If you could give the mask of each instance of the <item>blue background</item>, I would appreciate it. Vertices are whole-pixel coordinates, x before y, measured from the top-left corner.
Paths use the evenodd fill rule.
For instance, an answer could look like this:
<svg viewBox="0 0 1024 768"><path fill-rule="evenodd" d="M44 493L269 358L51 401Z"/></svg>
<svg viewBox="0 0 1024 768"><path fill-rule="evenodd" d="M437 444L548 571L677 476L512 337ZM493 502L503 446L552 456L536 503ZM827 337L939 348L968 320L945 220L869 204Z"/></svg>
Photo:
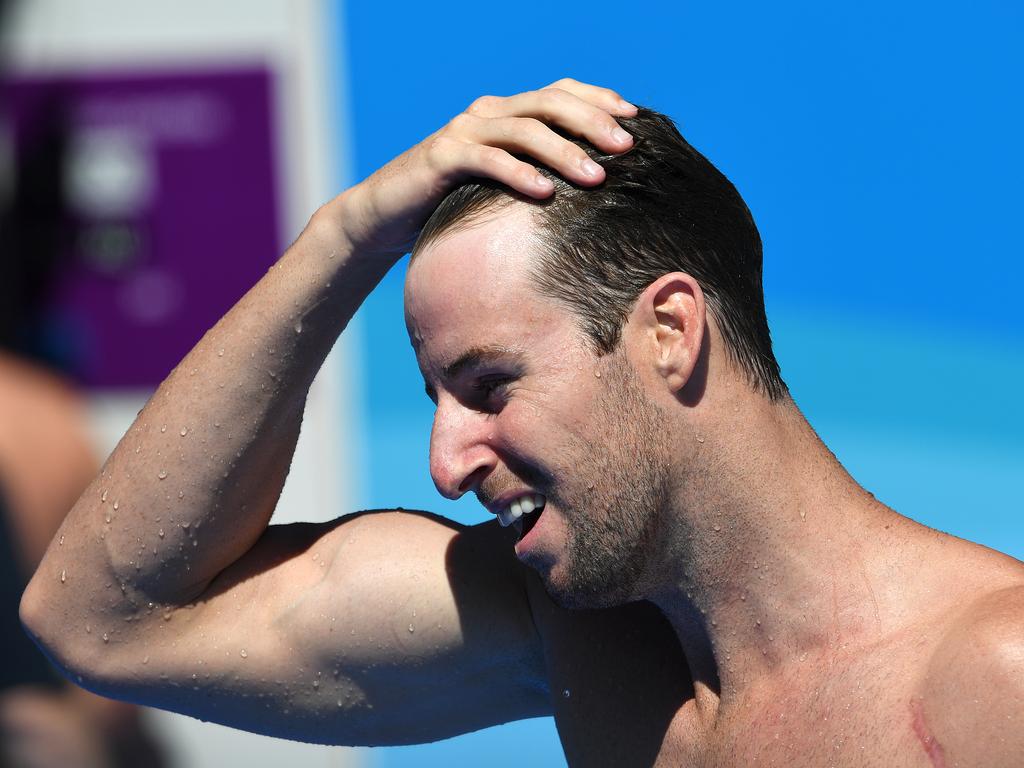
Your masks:
<svg viewBox="0 0 1024 768"><path fill-rule="evenodd" d="M628 99L672 115L686 137L736 183L756 218L765 243L765 299L784 377L809 420L859 481L890 506L922 522L1024 558L1020 481L1024 479L1024 411L1018 402L1024 373L1024 321L1021 314L1021 221L1024 119L1021 103L1023 15L1020 4L972 4L970 10L935 3L743 4L479 3L385 5L353 0L338 11L338 63L355 154L348 164L357 181L445 123L480 94L510 95L567 76L616 88ZM432 487L426 461L431 413L401 321L402 262L360 310L369 473L363 507L419 506L471 523L486 518L473 499L447 503ZM365 757L377 766L564 765L553 723L535 719L431 745L367 751Z"/></svg>

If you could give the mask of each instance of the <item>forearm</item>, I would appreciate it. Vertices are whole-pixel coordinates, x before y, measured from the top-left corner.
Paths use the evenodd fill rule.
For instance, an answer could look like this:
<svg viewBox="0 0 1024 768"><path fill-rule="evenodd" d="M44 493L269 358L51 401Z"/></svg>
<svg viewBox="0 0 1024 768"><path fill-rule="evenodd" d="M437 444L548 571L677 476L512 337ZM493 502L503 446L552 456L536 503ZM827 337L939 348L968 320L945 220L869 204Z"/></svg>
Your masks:
<svg viewBox="0 0 1024 768"><path fill-rule="evenodd" d="M134 620L144 623L156 608L166 610L192 602L216 575L250 549L266 528L289 468L309 386L340 332L390 264L366 260L350 250L337 221L336 202L319 212L282 259L213 327L162 384L68 516L48 550L25 598L45 604L45 615L73 621Z"/></svg>

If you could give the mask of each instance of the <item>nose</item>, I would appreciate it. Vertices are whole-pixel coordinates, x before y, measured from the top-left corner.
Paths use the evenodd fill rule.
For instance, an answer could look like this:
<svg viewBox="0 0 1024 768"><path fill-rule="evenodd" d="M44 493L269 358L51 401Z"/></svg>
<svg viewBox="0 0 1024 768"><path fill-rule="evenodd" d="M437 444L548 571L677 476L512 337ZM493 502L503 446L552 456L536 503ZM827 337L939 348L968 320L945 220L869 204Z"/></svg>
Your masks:
<svg viewBox="0 0 1024 768"><path fill-rule="evenodd" d="M439 492L448 499L456 499L468 491L476 489L496 465L497 457L489 443L489 435L494 429L486 423L486 415L464 407L449 398L442 397L435 413L430 440L430 469L432 478Z"/></svg>

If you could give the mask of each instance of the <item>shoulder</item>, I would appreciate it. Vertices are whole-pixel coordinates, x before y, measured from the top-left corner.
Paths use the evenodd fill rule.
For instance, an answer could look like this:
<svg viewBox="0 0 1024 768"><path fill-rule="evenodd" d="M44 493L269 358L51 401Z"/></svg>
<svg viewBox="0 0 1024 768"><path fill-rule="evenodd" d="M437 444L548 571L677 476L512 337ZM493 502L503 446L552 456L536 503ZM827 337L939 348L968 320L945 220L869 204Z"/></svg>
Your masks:
<svg viewBox="0 0 1024 768"><path fill-rule="evenodd" d="M1024 748L1024 585L1018 585L991 591L972 601L944 630L926 670L921 691L921 700L925 717L933 727L934 737L947 753L947 757L962 764L1017 765Z"/></svg>

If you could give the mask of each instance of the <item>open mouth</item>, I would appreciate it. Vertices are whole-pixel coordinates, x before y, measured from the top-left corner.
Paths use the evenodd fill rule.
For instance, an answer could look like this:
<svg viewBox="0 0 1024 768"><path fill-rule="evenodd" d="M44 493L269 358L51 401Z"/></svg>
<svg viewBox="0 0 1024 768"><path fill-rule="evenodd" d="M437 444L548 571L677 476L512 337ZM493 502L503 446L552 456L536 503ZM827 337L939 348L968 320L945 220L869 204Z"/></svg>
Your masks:
<svg viewBox="0 0 1024 768"><path fill-rule="evenodd" d="M521 541L532 529L536 524L543 510L543 506L531 514L525 515L516 522L516 529L518 533L518 541Z"/></svg>
<svg viewBox="0 0 1024 768"><path fill-rule="evenodd" d="M540 494L528 493L512 501L506 509L500 511L497 515L499 523L503 527L514 526L521 539L528 534L545 508L546 500L544 496Z"/></svg>

